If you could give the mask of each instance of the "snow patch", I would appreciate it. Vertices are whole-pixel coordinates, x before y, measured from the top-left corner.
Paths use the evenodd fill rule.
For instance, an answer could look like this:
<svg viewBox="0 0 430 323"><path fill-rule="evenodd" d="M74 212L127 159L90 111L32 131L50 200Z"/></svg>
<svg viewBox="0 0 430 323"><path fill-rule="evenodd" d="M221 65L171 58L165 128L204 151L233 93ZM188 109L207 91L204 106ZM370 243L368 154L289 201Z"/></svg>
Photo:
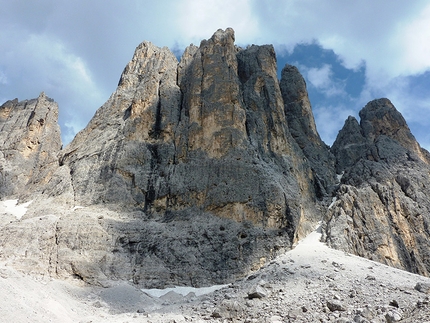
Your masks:
<svg viewBox="0 0 430 323"><path fill-rule="evenodd" d="M340 183L342 178L344 174L344 172L343 170L341 174L337 174L336 177L337 175L337 179L338 183Z"/></svg>
<svg viewBox="0 0 430 323"><path fill-rule="evenodd" d="M333 197L332 200L331 204L329 205L328 209L331 209L337 200L337 197Z"/></svg>
<svg viewBox="0 0 430 323"><path fill-rule="evenodd" d="M197 288L185 286L177 286L172 288L158 289L142 289L140 290L147 294L154 297L160 297L172 291L178 294L180 294L184 296L188 295L190 293L195 293L196 296L199 296L211 293L217 290L219 290L223 288L229 286L227 285L213 285L213 286Z"/></svg>
<svg viewBox="0 0 430 323"><path fill-rule="evenodd" d="M28 207L32 202L32 200L28 202L21 204L17 205L18 201L17 199L13 200L10 200L2 201L2 204L4 212L12 215L16 217L17 220L19 220L26 214Z"/></svg>

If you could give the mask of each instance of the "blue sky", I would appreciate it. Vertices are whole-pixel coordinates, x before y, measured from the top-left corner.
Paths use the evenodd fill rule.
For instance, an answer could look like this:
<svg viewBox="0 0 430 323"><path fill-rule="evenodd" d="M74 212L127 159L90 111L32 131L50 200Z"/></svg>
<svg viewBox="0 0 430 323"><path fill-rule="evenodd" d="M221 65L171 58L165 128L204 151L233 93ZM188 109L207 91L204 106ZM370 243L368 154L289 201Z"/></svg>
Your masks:
<svg viewBox="0 0 430 323"><path fill-rule="evenodd" d="M172 0L147 1L143 0L76 0L72 1L58 0L0 0L1 27L0 32L0 104L12 98L25 99L36 98L42 90L59 103L63 142L68 143L77 131L85 127L92 116L116 88L121 72L132 56L136 46L145 39L161 47L165 46L180 52L190 43L199 44L202 39L207 39L219 28L232 27L236 33L236 43L241 46L252 44L274 44L277 53L279 70L287 63L296 65L305 77L319 133L327 144L331 145L348 115L358 116L358 111L370 100L382 97L389 98L406 119L413 133L423 147L430 149L430 26L430 4L427 0L393 1L388 0L332 1L308 0Z"/></svg>

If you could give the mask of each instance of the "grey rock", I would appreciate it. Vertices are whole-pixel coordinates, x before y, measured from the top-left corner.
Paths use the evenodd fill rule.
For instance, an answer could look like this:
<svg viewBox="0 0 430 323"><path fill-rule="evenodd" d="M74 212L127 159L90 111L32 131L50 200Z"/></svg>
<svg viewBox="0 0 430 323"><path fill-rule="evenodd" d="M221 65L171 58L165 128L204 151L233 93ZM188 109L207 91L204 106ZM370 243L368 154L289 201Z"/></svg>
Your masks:
<svg viewBox="0 0 430 323"><path fill-rule="evenodd" d="M255 285L249 290L248 294L248 298L251 299L257 298L260 299L266 297L267 297L268 293L266 289L263 287L259 285Z"/></svg>
<svg viewBox="0 0 430 323"><path fill-rule="evenodd" d="M310 102L308 96L305 80L296 67L288 64L282 69L280 84L286 117L291 134L303 151L310 164L314 174L314 184L318 197L321 199L331 194L334 188L336 178L335 175L335 157L330 151L328 146L323 142L318 134Z"/></svg>
<svg viewBox="0 0 430 323"><path fill-rule="evenodd" d="M314 189L308 184L312 180L307 173L308 165L303 160L303 155L291 138L285 120L281 95L276 77L276 64L273 47L254 47L240 51L234 46L234 31L217 31L211 39L202 41L200 48L190 47L179 64L173 54L166 49L159 49L146 42L138 47L132 60L123 72L118 89L98 112L90 123L64 151L61 162L71 169L76 202L83 205L98 203L113 203L142 208L146 213L164 215L193 207L224 217L233 217L239 221L250 221L256 225L274 228L287 228L292 241L306 229L306 223L318 219L318 212L313 205ZM307 218L301 218L302 208L309 208ZM178 69L181 82L177 85ZM263 97L261 91L270 95Z"/></svg>
<svg viewBox="0 0 430 323"><path fill-rule="evenodd" d="M403 117L387 99L379 99L368 103L360 112L360 125L353 117L349 117L331 149L337 160L337 173L343 173L340 185L336 193L336 200L326 213L324 228L326 239L330 246L393 266L428 276L430 265L426 260L429 256L429 234L426 228L429 218L430 204L427 198L427 190L430 180L426 174L430 171L428 152L420 147L411 133Z"/></svg>
<svg viewBox="0 0 430 323"><path fill-rule="evenodd" d="M184 296L173 291L170 291L164 295L160 296L160 300L161 299L165 302L164 304L170 305L172 304L179 303L184 301Z"/></svg>
<svg viewBox="0 0 430 323"><path fill-rule="evenodd" d="M346 309L344 305L339 301L335 300L328 300L326 303L326 304L328 308L331 312L342 311L346 311Z"/></svg>
<svg viewBox="0 0 430 323"><path fill-rule="evenodd" d="M393 300L389 302L389 305L393 307L399 308L399 304L398 304L397 300Z"/></svg>
<svg viewBox="0 0 430 323"><path fill-rule="evenodd" d="M312 230L325 211L323 230L324 238L330 246L420 274L428 275L430 242L428 230L430 207L428 200L430 154L419 146L401 115L386 98L369 102L360 113L360 123L350 116L330 151L320 138L315 125L304 80L296 68L288 65L283 69L281 81L277 80L276 56L272 45L250 46L243 50L234 45L234 30L219 30L209 39L188 47L179 62L168 48L159 48L148 42L140 44L122 74L117 89L88 124L63 151L57 122L58 106L42 93L38 99L26 101L8 101L0 107L0 197L34 201L23 219L2 218L0 230L1 257L17 268L48 276L73 277L95 285L108 286L110 279L129 280L148 287L164 287L171 284L201 286L235 280L261 268ZM328 209L324 207L331 193L335 199ZM304 266L310 276L315 267ZM339 182L335 181L335 173L343 175ZM334 266L338 276L344 267Z"/></svg>
<svg viewBox="0 0 430 323"><path fill-rule="evenodd" d="M297 320L302 318L301 315L304 312L300 309L291 309L293 310L289 310L288 314L288 318L293 320Z"/></svg>
<svg viewBox="0 0 430 323"><path fill-rule="evenodd" d="M428 294L430 293L430 284L426 283L422 283L420 282L415 285L414 289L420 292Z"/></svg>
<svg viewBox="0 0 430 323"><path fill-rule="evenodd" d="M43 192L46 184L51 180L58 165L58 154L62 146L58 121L58 105L42 92L37 99L21 101L16 100L8 101L0 106L0 198L11 197L26 199L32 193Z"/></svg>
<svg viewBox="0 0 430 323"><path fill-rule="evenodd" d="M339 323L350 323L351 321L349 319L345 318L339 318L334 322Z"/></svg>
<svg viewBox="0 0 430 323"><path fill-rule="evenodd" d="M50 265L56 262L57 253L56 240L57 227L58 217L53 215L45 215L8 222L0 227L0 242L1 250L0 255L2 259L8 261L14 268L28 273L34 275L55 275L55 269Z"/></svg>
<svg viewBox="0 0 430 323"><path fill-rule="evenodd" d="M361 133L361 129L359 123L354 117L350 116L345 122L344 126L339 132L335 142L331 148L331 152L336 156L336 172L340 174L350 167L356 164L365 154L366 150L366 146L365 139Z"/></svg>
<svg viewBox="0 0 430 323"><path fill-rule="evenodd" d="M241 318L245 312L244 307L241 303L237 301L227 300L223 300L220 305L218 305L211 315L214 318L218 318L231 319L235 320Z"/></svg>
<svg viewBox="0 0 430 323"><path fill-rule="evenodd" d="M199 47L189 46L179 62L167 48L159 48L146 41L138 46L132 59L123 72L117 89L110 98L97 112L91 121L61 153L61 168L70 173L75 205L88 206L92 205L139 214L140 220L127 223L108 224L102 220L105 233L118 241L108 241L119 246L105 245L106 255L113 249L124 255L121 263L130 261L121 277L132 279L137 283L156 284L156 279L167 282L200 284L220 282L260 267L280 251L285 250L311 230L322 215L316 204L315 176L301 149L291 136L286 119L283 101L276 73L276 59L273 46L254 46L241 50L234 45L234 30L217 31L210 39L202 41ZM188 236L194 238L173 241L179 227L187 227ZM116 275L119 270L112 269L110 274L101 269L102 275L86 271L78 275L107 276ZM136 263L134 254L137 247L139 255ZM199 257L194 257L192 250L198 250ZM138 232L129 226L146 229Z"/></svg>
<svg viewBox="0 0 430 323"><path fill-rule="evenodd" d="M390 309L385 315L386 321L387 323L391 323L401 321L402 319L402 315L400 311L396 309Z"/></svg>

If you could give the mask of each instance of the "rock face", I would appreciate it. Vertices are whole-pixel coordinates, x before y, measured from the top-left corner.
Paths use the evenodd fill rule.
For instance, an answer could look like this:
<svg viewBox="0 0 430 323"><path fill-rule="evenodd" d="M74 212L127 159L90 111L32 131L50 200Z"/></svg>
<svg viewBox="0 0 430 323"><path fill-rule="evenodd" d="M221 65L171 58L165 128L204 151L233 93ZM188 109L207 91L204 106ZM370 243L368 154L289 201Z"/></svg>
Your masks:
<svg viewBox="0 0 430 323"><path fill-rule="evenodd" d="M167 48L159 49L148 43L141 44L122 75L118 88L89 124L64 151L61 163L71 168L76 203L83 205L102 203L118 203L140 208L147 213L173 217L175 212L196 207L203 211L239 221L249 221L258 226L273 228L290 228L290 240L295 241L301 222L318 218L313 207L314 191L310 184L313 180L308 163L304 161L302 151L291 138L285 116L282 98L276 75L276 61L273 46L254 46L243 51L235 47L233 30L217 31L210 40L203 40L199 48L192 46L187 49L180 64ZM309 214L307 220L302 214Z"/></svg>
<svg viewBox="0 0 430 323"><path fill-rule="evenodd" d="M228 281L260 267L281 251L288 249L315 226L322 214L316 202L319 181L300 147L290 134L283 98L277 77L276 57L273 46L252 46L244 50L235 46L233 29L217 31L210 39L202 41L199 47L192 45L186 49L180 62L167 48L159 48L147 42L140 44L122 74L117 89L90 122L60 154L55 174L44 191L49 196L70 203L60 211L35 202L25 218L30 226L36 225L30 216L49 211L54 215L46 219L47 234L54 245L26 250L26 257L35 263L47 253L51 256L40 267L48 267L45 272L65 276L72 274L92 283L100 284L109 279L124 279L154 287L161 287L167 284L182 284L201 285ZM15 223L6 226L2 234L12 236L18 233L24 236L21 240L38 240ZM11 254L16 247L15 239L5 239L1 246ZM307 124L315 123L310 109L301 120ZM12 261L18 266L21 255L15 257Z"/></svg>
<svg viewBox="0 0 430 323"><path fill-rule="evenodd" d="M21 101L15 100L7 102L0 106L0 198L15 197L25 192L41 191L51 179L55 170L58 166L58 160L57 155L62 147L58 122L58 105L42 92L37 99Z"/></svg>
<svg viewBox="0 0 430 323"><path fill-rule="evenodd" d="M343 173L340 186L336 194L335 202L331 205L326 216L327 241L333 247L347 251L419 274L428 275L430 271L430 239L429 224L430 204L428 200L430 181L429 153L420 147L411 133L403 117L387 99L379 99L368 103L360 112L360 125L353 116L348 119L331 149L337 159L337 173Z"/></svg>
<svg viewBox="0 0 430 323"><path fill-rule="evenodd" d="M323 218L324 238L331 246L417 273L428 275L430 270L429 214L430 154L419 146L401 115L387 99L373 100L360 112L361 122L352 117L348 119L331 149L324 144L318 134L303 78L295 67L286 65L278 82L274 46L250 46L245 49L235 46L233 29L218 30L210 39L188 47L179 62L170 50L144 42L137 47L133 57L124 70L116 90L88 124L65 149L61 150L56 104L42 93L38 99L23 102L9 101L0 107L0 196L0 258L16 268L35 274L63 277L73 276L93 284L104 285L111 280L125 280L149 287L183 284L197 286L230 282L261 267L282 251L288 250ZM28 206L28 213L18 213L4 199L19 199L21 211ZM333 194L335 200L329 207L327 202Z"/></svg>
<svg viewBox="0 0 430 323"><path fill-rule="evenodd" d="M291 134L298 144L311 165L314 175L317 195L320 199L331 194L335 184L335 158L330 151L328 146L322 141L317 131L310 102L308 97L305 80L294 65L287 65L282 69L280 84L283 99L284 103L285 113Z"/></svg>

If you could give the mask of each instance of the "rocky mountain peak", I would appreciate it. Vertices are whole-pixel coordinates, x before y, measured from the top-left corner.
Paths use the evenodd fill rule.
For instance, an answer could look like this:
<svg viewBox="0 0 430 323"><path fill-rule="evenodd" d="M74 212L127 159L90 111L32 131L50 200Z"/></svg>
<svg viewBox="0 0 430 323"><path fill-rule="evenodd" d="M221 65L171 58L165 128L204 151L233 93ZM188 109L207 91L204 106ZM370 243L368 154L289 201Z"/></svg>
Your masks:
<svg viewBox="0 0 430 323"><path fill-rule="evenodd" d="M425 275L430 272L430 265L427 260L429 256L428 216L430 208L427 196L430 185L428 152L421 148L411 133L403 117L388 99L378 99L368 103L359 113L361 120L359 124L355 118L349 117L331 149L336 158L336 171L342 175L341 182L333 202L329 208L325 217L327 241L333 247L347 251L397 267Z"/></svg>
<svg viewBox="0 0 430 323"><path fill-rule="evenodd" d="M361 158L365 155L367 148L366 144L366 140L362 133L362 130L359 123L355 117L349 116L345 122L344 126L339 132L336 139L331 148L331 152L335 155L337 160L336 167L336 171L339 175L346 169L353 165Z"/></svg>
<svg viewBox="0 0 430 323"><path fill-rule="evenodd" d="M219 30L210 38L201 42L200 47L189 45L179 62L167 48L159 48L146 41L139 45L123 72L118 87L89 123L61 153L58 173L68 174L73 198L74 205L120 211L128 219L115 222L85 217L91 224L114 239L103 248L118 250L101 260L105 269L75 260L75 252L67 251L61 263L72 263L74 267L65 266L64 271L73 271L88 280L97 280L104 276L116 275L154 286L164 281L199 284L207 282L220 282L258 267L282 250L287 249L312 229L321 217L321 212L316 204L317 187L323 186L300 147L290 134L282 93L277 78L276 56L272 45L256 46L240 49L234 45L234 30ZM61 222L66 234L59 240L65 251L76 238L68 235L69 224ZM177 260L183 257L184 253L194 255L178 267ZM190 246L190 236L193 251L179 246ZM118 263L123 273L117 273Z"/></svg>
<svg viewBox="0 0 430 323"><path fill-rule="evenodd" d="M401 114L387 98L370 101L359 113L361 120L360 124L364 135L369 141L377 142L380 136L385 136L394 140L403 147L413 152L423 161L430 163L428 152L422 150L415 138L412 134L405 120Z"/></svg>
<svg viewBox="0 0 430 323"><path fill-rule="evenodd" d="M123 89L135 87L140 82L142 77L148 73L153 74L155 70L160 74L168 73L171 66L175 66L177 63L177 59L167 47L160 48L147 41L143 41L140 45L136 47L134 54L131 60L124 69L118 85Z"/></svg>
<svg viewBox="0 0 430 323"><path fill-rule="evenodd" d="M213 42L213 44L217 44L221 46L224 46L229 47L234 46L235 38L235 33L233 29L232 28L228 28L224 31L223 29L218 29L212 36L209 40L209 42ZM200 47L204 47L207 41L208 40L202 40Z"/></svg>
<svg viewBox="0 0 430 323"><path fill-rule="evenodd" d="M342 172L362 158L370 160L398 160L400 155L408 156L412 155L424 162L429 163L429 153L420 147L401 114L388 99L383 98L369 102L359 113L361 120L359 124L355 118L349 117L341 131L339 133L331 149L337 158L337 164L336 169L338 173Z"/></svg>
<svg viewBox="0 0 430 323"><path fill-rule="evenodd" d="M395 136L399 129L406 128L409 132L409 129L404 118L400 113L393 105L389 99L381 98L369 102L359 113L361 120L361 125L366 136L370 138L374 138L380 135Z"/></svg>
<svg viewBox="0 0 430 323"><path fill-rule="evenodd" d="M176 137L179 150L178 158L187 158L190 152L203 151L213 157L222 157L236 147L243 146L246 135L244 111L240 104L239 82L237 74L237 68L236 49L234 45L234 33L231 28L225 31L219 30L208 40L203 40L198 50L195 51L191 58L186 51L184 59L188 62L180 64L182 69L186 66L185 76L186 80L182 79L181 86L183 97L181 108L181 121L179 128L191 126L191 131L184 133L181 129Z"/></svg>
<svg viewBox="0 0 430 323"><path fill-rule="evenodd" d="M372 100L360 113L361 122L348 117L331 150L321 139L317 131L304 79L295 67L286 64L278 81L275 49L271 45L236 47L233 29L219 31L199 45L187 47L179 62L169 48L160 48L148 42L141 43L122 73L117 89L70 144L62 150L57 121L58 108L55 102L42 93L37 99L26 101L8 101L0 107L0 167L2 197L36 197L25 218L4 217L0 235L10 237L0 241L2 252L15 266L50 275L73 276L94 284L101 284L110 279L124 280L151 287L186 284L195 286L231 281L259 268L282 251L289 249L324 219L323 231L325 239L331 246L422 274L430 273L428 227L430 174L428 153L419 147L402 116L387 99Z"/></svg>
<svg viewBox="0 0 430 323"><path fill-rule="evenodd" d="M284 105L284 109L290 132L292 136L300 147L309 161L315 176L316 182L316 190L319 197L321 198L327 195L332 191L335 179L334 166L335 162L335 158L330 152L327 145L322 141L317 131L310 102L307 93L306 83L303 77L295 66L287 64L282 70L280 84Z"/></svg>
<svg viewBox="0 0 430 323"><path fill-rule="evenodd" d="M280 81L282 89L284 104L288 112L292 112L292 115L288 114L288 119L293 119L294 116L302 115L302 118L296 118L302 123L300 127L316 141L320 138L318 134L313 116L311 105L309 100L305 81L303 77L300 73L297 67L287 64L286 64L281 73L281 81ZM294 108L299 110L295 113Z"/></svg>
<svg viewBox="0 0 430 323"><path fill-rule="evenodd" d="M58 166L57 155L62 146L58 121L58 105L42 92L37 99L21 101L17 99L5 102L0 108L0 167L1 171L0 188L0 194L2 198L43 190L43 186L50 180L54 169Z"/></svg>

